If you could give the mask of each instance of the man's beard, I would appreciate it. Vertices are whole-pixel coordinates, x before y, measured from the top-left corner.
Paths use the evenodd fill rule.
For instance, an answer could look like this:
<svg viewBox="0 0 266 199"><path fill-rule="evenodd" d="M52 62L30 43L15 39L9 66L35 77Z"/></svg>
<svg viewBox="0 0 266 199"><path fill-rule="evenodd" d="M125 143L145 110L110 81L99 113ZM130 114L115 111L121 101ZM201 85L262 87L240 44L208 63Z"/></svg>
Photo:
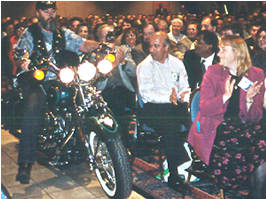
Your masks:
<svg viewBox="0 0 266 199"><path fill-rule="evenodd" d="M50 18L46 20L45 21L43 17L39 17L39 22L40 24L45 30L53 32L56 30L56 23L57 25L56 21L56 18L54 18L50 17Z"/></svg>

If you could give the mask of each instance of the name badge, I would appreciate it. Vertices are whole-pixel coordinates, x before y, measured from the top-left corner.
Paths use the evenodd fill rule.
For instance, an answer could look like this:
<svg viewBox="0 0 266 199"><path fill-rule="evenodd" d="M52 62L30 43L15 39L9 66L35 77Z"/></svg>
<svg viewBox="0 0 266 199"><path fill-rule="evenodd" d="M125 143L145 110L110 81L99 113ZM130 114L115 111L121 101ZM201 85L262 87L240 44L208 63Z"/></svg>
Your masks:
<svg viewBox="0 0 266 199"><path fill-rule="evenodd" d="M242 77L241 81L239 82L238 86L241 88L245 91L247 91L253 84L253 82L247 78L246 77Z"/></svg>
<svg viewBox="0 0 266 199"><path fill-rule="evenodd" d="M178 73L172 72L171 75L172 75L172 79L177 82L179 81L179 77Z"/></svg>

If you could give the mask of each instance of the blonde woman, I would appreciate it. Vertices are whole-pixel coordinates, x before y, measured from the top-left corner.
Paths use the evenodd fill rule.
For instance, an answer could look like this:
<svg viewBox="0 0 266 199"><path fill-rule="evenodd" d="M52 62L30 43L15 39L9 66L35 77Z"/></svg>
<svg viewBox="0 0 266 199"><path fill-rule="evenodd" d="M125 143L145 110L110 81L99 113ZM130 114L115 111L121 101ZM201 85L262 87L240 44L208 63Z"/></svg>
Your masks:
<svg viewBox="0 0 266 199"><path fill-rule="evenodd" d="M209 166L210 171L214 174L217 184L224 189L236 189L248 182L249 176L257 167L265 162L266 134L262 129L261 121L263 110L263 100L265 88L264 83L264 72L259 68L252 66L247 46L244 40L237 36L225 36L220 42L218 55L220 58L220 63L208 68L205 74L201 85L200 106L200 111L195 120L189 132L188 140L201 160Z"/></svg>

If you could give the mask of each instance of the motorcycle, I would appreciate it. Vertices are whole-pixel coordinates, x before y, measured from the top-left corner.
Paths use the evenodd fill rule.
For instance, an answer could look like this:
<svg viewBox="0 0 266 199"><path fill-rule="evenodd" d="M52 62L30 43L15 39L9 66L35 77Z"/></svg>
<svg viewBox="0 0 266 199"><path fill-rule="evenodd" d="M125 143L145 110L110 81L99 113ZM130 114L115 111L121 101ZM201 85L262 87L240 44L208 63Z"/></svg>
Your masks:
<svg viewBox="0 0 266 199"><path fill-rule="evenodd" d="M39 84L47 98L47 102L43 112L41 129L38 138L38 147L40 151L47 155L50 165L57 167L68 165L76 161L86 160L89 169L94 170L97 178L103 190L109 198L121 199L126 198L130 195L132 188L132 174L126 150L121 142L118 130L118 124L100 93L94 85L97 78L103 78L103 76L109 73L111 69L110 64L106 69L107 60L97 66L87 61L85 61L76 67L70 66L59 68L48 59L44 59L32 67L31 70L25 73L23 71L17 75L13 82L13 91L12 104L18 107L23 103L23 97L19 86L22 79L25 79L25 74ZM46 86L44 79L50 73L49 86Z"/></svg>

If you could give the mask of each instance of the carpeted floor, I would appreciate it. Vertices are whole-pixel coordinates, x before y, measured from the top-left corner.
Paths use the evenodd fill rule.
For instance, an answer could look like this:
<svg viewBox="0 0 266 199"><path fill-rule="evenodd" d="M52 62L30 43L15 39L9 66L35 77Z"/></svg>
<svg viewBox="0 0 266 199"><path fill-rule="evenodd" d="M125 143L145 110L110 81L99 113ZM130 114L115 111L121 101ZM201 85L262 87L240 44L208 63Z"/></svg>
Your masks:
<svg viewBox="0 0 266 199"><path fill-rule="evenodd" d="M188 185L191 191L190 195L184 195L168 187L166 183L156 178L160 172L158 162L154 161L148 161L141 158L135 158L132 165L133 177L133 184L137 192L141 193L145 198L152 199L219 199L219 190L216 186L209 182L201 180L200 182L191 183ZM236 199L229 193L225 193L225 199ZM237 199L246 199L247 192L244 192L242 196Z"/></svg>

